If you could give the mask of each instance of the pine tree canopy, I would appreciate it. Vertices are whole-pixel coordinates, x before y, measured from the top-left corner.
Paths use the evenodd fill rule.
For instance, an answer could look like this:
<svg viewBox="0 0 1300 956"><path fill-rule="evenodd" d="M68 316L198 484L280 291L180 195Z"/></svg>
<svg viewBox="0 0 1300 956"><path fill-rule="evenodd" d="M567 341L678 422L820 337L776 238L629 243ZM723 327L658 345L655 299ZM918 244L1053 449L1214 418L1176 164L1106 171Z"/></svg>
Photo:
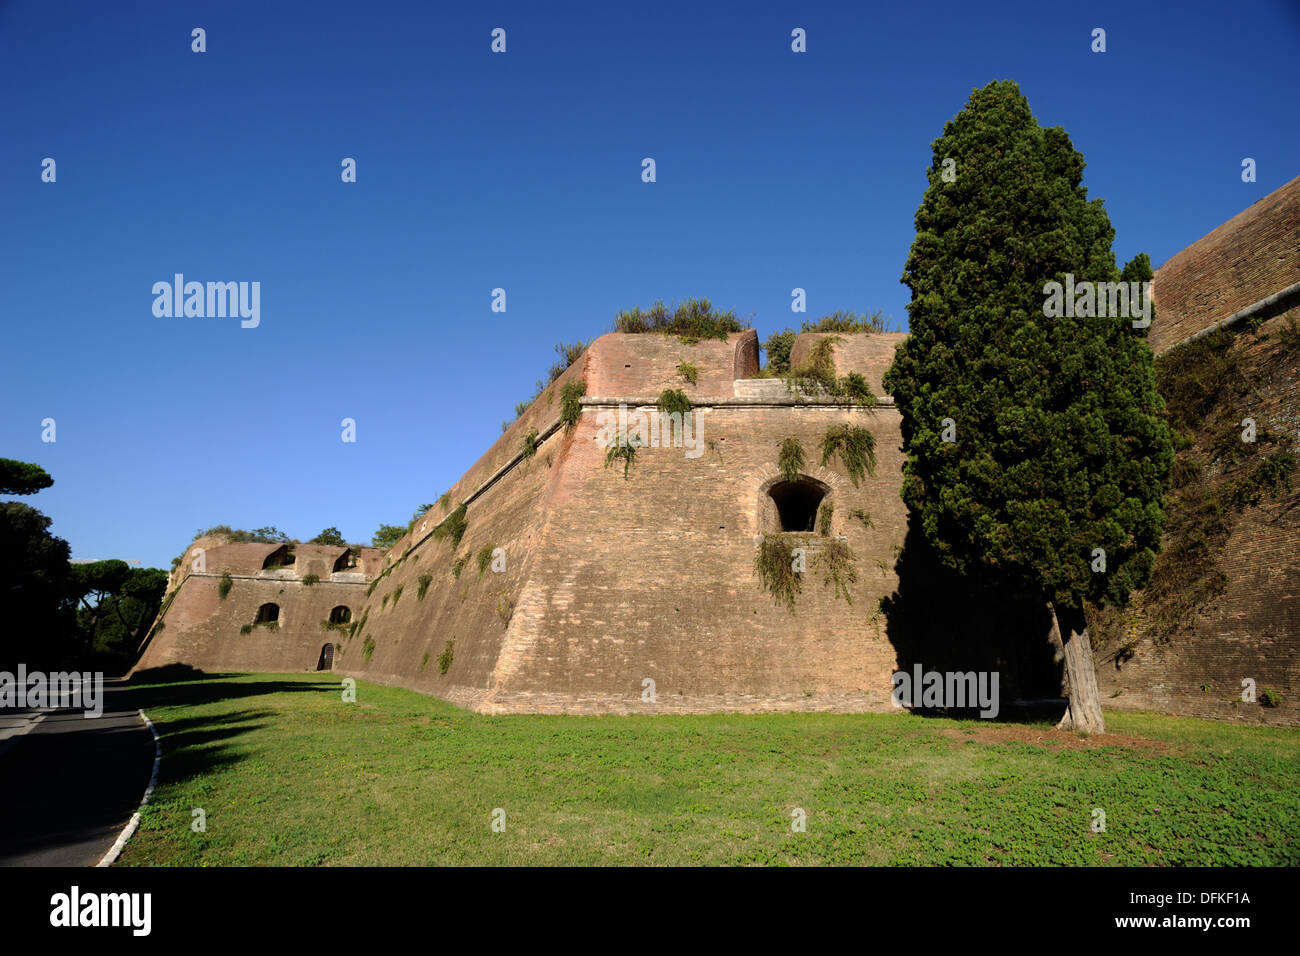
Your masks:
<svg viewBox="0 0 1300 956"><path fill-rule="evenodd" d="M916 234L901 281L911 289L909 334L884 380L902 414L902 435L909 456L904 468L903 499L944 561L962 574L985 575L1039 592L1059 605L1124 603L1130 591L1146 583L1165 521L1161 505L1174 455L1145 332L1125 317L1045 317L1045 284L1052 282L1119 282L1112 246L1114 231L1100 199L1089 200L1082 184L1084 162L1063 129L1040 127L1015 82L998 80L975 92L933 145L929 184L915 218ZM1141 254L1124 268L1125 280L1151 279L1149 259ZM1104 549L1105 571L1097 572L1097 549Z"/></svg>

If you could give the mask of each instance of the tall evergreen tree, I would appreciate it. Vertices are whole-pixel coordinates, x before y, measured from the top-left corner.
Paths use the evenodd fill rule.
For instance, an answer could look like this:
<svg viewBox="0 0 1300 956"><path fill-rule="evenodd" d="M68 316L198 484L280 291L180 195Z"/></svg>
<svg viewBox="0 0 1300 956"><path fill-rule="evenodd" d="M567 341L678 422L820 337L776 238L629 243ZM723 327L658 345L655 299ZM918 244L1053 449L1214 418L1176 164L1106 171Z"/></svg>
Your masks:
<svg viewBox="0 0 1300 956"><path fill-rule="evenodd" d="M934 143L928 186L915 218L916 234L902 280L911 290L910 333L883 382L901 410L906 459L902 497L943 562L962 573L1031 592L1050 604L1065 654L1070 704L1060 726L1100 733L1105 731L1085 613L1086 604L1121 603L1149 577L1165 519L1161 504L1174 454L1144 330L1125 317L1047 317L1047 283L1120 280L1111 248L1114 232L1100 199L1088 200L1082 180L1085 163L1062 128L1040 128L1015 82L998 80L977 91ZM1151 277L1144 254L1125 267L1125 279Z"/></svg>

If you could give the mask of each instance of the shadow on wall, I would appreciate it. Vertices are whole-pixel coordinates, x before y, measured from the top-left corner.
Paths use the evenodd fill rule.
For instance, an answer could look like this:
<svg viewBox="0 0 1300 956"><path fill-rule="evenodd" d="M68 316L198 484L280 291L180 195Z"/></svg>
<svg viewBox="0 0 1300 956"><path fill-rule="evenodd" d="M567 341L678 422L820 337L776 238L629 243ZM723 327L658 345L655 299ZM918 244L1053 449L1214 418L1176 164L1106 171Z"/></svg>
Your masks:
<svg viewBox="0 0 1300 956"><path fill-rule="evenodd" d="M899 669L911 674L917 664L925 672L997 672L999 676L999 720L1058 718L1064 665L1050 639L1050 616L1044 603L972 582L945 568L917 525L915 517L909 516L908 531L895 567L899 580L897 591L880 602L888 638L895 648ZM917 707L914 713L930 716L973 716L977 709L944 711ZM1041 706L1030 706L1030 702L1046 702Z"/></svg>

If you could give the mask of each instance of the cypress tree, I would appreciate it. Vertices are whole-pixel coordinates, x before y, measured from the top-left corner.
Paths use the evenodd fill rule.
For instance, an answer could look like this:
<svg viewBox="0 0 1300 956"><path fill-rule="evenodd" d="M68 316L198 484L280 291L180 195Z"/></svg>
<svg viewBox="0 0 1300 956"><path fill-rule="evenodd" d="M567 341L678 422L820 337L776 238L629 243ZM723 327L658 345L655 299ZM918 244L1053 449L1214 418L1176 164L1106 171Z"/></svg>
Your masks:
<svg viewBox="0 0 1300 956"><path fill-rule="evenodd" d="M934 143L928 186L915 218L916 234L901 281L911 289L910 336L899 348L884 383L901 411L906 461L901 497L943 562L958 572L1039 595L1048 603L1065 652L1070 702L1061 727L1104 733L1085 608L1121 603L1150 576L1164 521L1162 503L1174 454L1145 332L1125 316L1048 317L1046 304L1051 283L1120 281L1111 247L1114 231L1100 199L1089 200L1082 180L1085 163L1062 128L1041 128L1015 82L998 80L977 91ZM1125 280L1150 279L1150 262L1142 254L1124 267Z"/></svg>

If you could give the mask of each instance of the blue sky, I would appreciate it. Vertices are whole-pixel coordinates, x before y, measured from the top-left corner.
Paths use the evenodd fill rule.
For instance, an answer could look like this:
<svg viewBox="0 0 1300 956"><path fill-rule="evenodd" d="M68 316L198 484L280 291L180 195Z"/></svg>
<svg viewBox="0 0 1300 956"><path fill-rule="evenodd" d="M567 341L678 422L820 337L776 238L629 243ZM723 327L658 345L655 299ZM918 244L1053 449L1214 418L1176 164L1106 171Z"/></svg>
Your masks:
<svg viewBox="0 0 1300 956"><path fill-rule="evenodd" d="M1292 0L1169 3L493 3L0 2L0 186L3 346L0 356L0 456L40 462L57 483L28 502L48 514L78 559L122 558L165 568L201 525L276 526L304 539L333 524L357 542L445 490L477 459L553 360L552 344L607 332L618 309L701 295L754 320L761 336L791 324L790 289L807 289L809 314L879 308L905 324L908 291L899 283L934 139L975 88L995 79L1016 79L1042 124L1064 126L1088 162L1085 184L1108 204L1120 262L1146 250L1156 265L1300 172L1296 90L1300 88L1300 4ZM179 272L196 281L260 281L262 321L154 317L152 285ZM507 53L489 52L492 28L507 30ZM808 53L790 52L792 28L807 30ZM1107 53L1090 52L1092 28L1107 29ZM340 182L342 158L357 159L357 183ZM191 53L191 28L207 30L207 53ZM641 159L655 157L658 182L641 183ZM506 288L508 312L490 311L492 288ZM1257 160L1258 182L1241 183L1240 162ZM340 441L342 418L357 420L357 442ZM57 183L41 183L43 158L57 160ZM56 442L40 441L45 418L56 420Z"/></svg>

